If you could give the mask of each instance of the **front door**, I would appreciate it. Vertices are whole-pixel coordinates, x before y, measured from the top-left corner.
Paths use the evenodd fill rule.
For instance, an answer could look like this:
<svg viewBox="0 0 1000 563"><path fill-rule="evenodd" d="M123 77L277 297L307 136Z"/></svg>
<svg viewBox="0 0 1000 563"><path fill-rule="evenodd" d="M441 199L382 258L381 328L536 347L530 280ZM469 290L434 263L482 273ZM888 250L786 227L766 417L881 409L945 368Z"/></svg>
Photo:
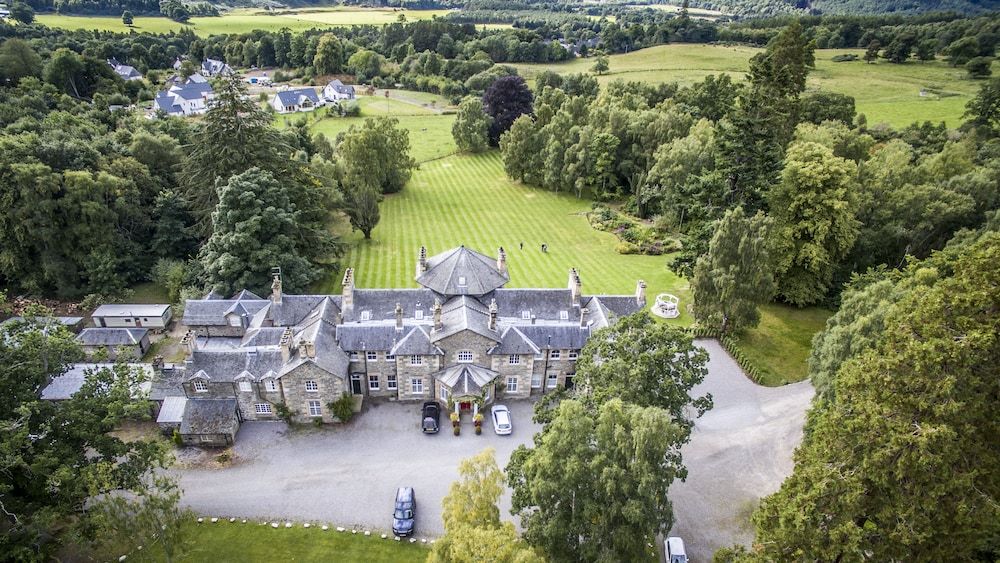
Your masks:
<svg viewBox="0 0 1000 563"><path fill-rule="evenodd" d="M351 374L351 381L352 393L356 395L361 395L363 392L362 383L362 379L360 374Z"/></svg>
<svg viewBox="0 0 1000 563"><path fill-rule="evenodd" d="M462 401L464 402L460 402L460 410L463 411L470 411L472 407L472 406L471 402L467 401Z"/></svg>
<svg viewBox="0 0 1000 563"><path fill-rule="evenodd" d="M576 374L567 374L565 377L565 388L568 390L573 389L573 383L574 375Z"/></svg>

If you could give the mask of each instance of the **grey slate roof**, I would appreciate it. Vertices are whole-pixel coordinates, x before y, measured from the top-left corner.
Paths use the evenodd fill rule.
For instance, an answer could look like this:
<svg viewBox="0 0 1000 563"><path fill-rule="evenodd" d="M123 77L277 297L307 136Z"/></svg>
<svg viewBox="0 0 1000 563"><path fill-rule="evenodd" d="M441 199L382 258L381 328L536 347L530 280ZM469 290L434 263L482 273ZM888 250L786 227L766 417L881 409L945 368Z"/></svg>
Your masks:
<svg viewBox="0 0 1000 563"><path fill-rule="evenodd" d="M403 336L403 332L397 331L394 324L386 324L374 325L362 323L351 323L338 326L336 330L336 336L341 348L347 351L390 351Z"/></svg>
<svg viewBox="0 0 1000 563"><path fill-rule="evenodd" d="M231 299L236 300L248 299L255 300L262 300L263 298L246 289L244 289L239 292L231 297Z"/></svg>
<svg viewBox="0 0 1000 563"><path fill-rule="evenodd" d="M643 308L636 302L635 297L629 296L622 296L603 295L591 297L591 302L596 300L607 310L619 317L628 315L639 311Z"/></svg>
<svg viewBox="0 0 1000 563"><path fill-rule="evenodd" d="M551 320L561 320L560 313L566 311L570 320L578 320L579 316L578 308L575 313L570 289L497 289L491 296L497 301L499 317L522 319L522 311L527 311L538 319Z"/></svg>
<svg viewBox="0 0 1000 563"><path fill-rule="evenodd" d="M335 79L329 83L328 83L327 87L331 88L338 93L343 94L352 94L356 91L353 86L343 84L339 79Z"/></svg>
<svg viewBox="0 0 1000 563"><path fill-rule="evenodd" d="M224 299L212 299L208 300L186 300L182 323L188 326L218 326L229 324L224 315L238 303L234 300ZM238 302L243 308L251 314L255 314L261 309L270 304L269 300L244 299Z"/></svg>
<svg viewBox="0 0 1000 563"><path fill-rule="evenodd" d="M451 299L443 305L441 317L443 328L432 334L432 341L436 342L462 331L467 330L488 338L499 341L499 333L489 329L489 313L487 308L474 298L465 296L459 296Z"/></svg>
<svg viewBox="0 0 1000 563"><path fill-rule="evenodd" d="M368 311L371 320L394 320L396 303L400 304L405 319L415 319L415 311L419 310L423 312L424 319L430 319L435 301L435 294L429 289L354 289L353 296L353 314L344 321L353 321L359 319L363 311Z"/></svg>
<svg viewBox="0 0 1000 563"><path fill-rule="evenodd" d="M16 323L25 323L40 324L44 326L56 325L60 325L72 328L80 325L83 321L83 317L54 316L50 317L31 317L27 318L19 316L15 316L4 320L0 325L4 325Z"/></svg>
<svg viewBox="0 0 1000 563"><path fill-rule="evenodd" d="M281 371L283 363L280 350L276 348L270 349L206 350L196 350L189 359L190 364L185 368L187 379L203 376L214 382L230 382L245 371L249 373L259 380L269 372L276 374Z"/></svg>
<svg viewBox="0 0 1000 563"><path fill-rule="evenodd" d="M501 287L509 281L509 274L498 270L496 260L462 246L427 259L428 269L416 278L418 283L442 295L467 295L480 296Z"/></svg>
<svg viewBox="0 0 1000 563"><path fill-rule="evenodd" d="M443 351L432 343L427 330L421 326L416 326L409 329L390 352L390 354L399 356L404 355L444 355Z"/></svg>
<svg viewBox="0 0 1000 563"><path fill-rule="evenodd" d="M478 395L484 386L500 375L496 372L474 364L455 364L432 374L432 376L448 387L454 395Z"/></svg>
<svg viewBox="0 0 1000 563"><path fill-rule="evenodd" d="M220 434L232 434L237 429L236 408L236 399L190 399L185 402L185 407L179 433L187 435Z"/></svg>
<svg viewBox="0 0 1000 563"><path fill-rule="evenodd" d="M309 87L307 88L299 88L276 92L276 95L283 106L300 105L303 98L310 100L314 104L318 104L320 101L319 97L314 88Z"/></svg>
<svg viewBox="0 0 1000 563"><path fill-rule="evenodd" d="M167 397L180 396L184 396L185 392L181 384L184 373L182 369L175 369L172 367L164 367L159 373L155 373L152 379L151 387L149 393L149 399L152 401L164 401Z"/></svg>
<svg viewBox="0 0 1000 563"><path fill-rule="evenodd" d="M275 326L291 326L302 322L305 317L316 309L328 297L321 295L283 295L280 303L271 303L270 309L268 315Z"/></svg>
<svg viewBox="0 0 1000 563"><path fill-rule="evenodd" d="M504 330L500 343L489 351L490 354L519 355L532 355L540 353L540 349L522 332L516 326L511 326Z"/></svg>
<svg viewBox="0 0 1000 563"><path fill-rule="evenodd" d="M576 324L571 325L534 325L518 326L517 328L540 349L581 349L591 334L590 329L582 329Z"/></svg>
<svg viewBox="0 0 1000 563"><path fill-rule="evenodd" d="M178 105L173 102L175 102L174 97L164 91L160 91L154 100L157 109L161 110L169 114L182 113L183 109Z"/></svg>
<svg viewBox="0 0 1000 563"><path fill-rule="evenodd" d="M148 329L142 328L85 328L81 332L75 339L82 345L87 346L128 346L139 345L142 339L146 337L148 333Z"/></svg>
<svg viewBox="0 0 1000 563"><path fill-rule="evenodd" d="M53 378L51 382L42 390L41 399L46 400L67 400L74 394L79 392L85 382L87 375L100 369L113 369L116 364L110 363L82 363L71 365L67 371L61 375ZM129 364L129 369L140 369L146 375L136 392L146 392L150 390L153 371L149 364Z"/></svg>

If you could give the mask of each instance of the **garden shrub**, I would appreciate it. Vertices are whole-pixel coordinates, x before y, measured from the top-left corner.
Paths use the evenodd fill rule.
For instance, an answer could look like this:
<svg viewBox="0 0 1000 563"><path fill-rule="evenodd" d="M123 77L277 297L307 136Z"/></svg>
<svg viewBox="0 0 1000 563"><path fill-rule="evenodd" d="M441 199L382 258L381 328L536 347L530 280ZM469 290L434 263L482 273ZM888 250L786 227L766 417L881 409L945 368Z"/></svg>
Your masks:
<svg viewBox="0 0 1000 563"><path fill-rule="evenodd" d="M345 392L344 392L340 398L335 401L328 404L328 407L340 422L345 423L350 421L354 414L354 400L352 396Z"/></svg>

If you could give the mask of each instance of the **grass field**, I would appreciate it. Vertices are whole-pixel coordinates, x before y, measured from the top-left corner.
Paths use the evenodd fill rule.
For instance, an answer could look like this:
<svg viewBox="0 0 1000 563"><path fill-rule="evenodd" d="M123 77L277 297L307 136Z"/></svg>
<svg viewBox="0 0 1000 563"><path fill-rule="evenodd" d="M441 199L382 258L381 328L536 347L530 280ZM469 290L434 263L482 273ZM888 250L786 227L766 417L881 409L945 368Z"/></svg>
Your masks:
<svg viewBox="0 0 1000 563"><path fill-rule="evenodd" d="M817 50L815 69L809 75L807 88L844 93L855 97L858 112L865 114L870 125L883 122L899 128L918 120L945 121L951 128L960 125L966 102L978 91L982 82L966 78L965 70L952 68L942 61L908 63L899 65L882 62L869 65L862 61L835 63L830 59L837 54L852 53L863 56L863 49ZM610 72L598 78L603 83L618 79L656 83L676 81L684 86L701 80L708 75L726 72L741 80L747 70L749 58L761 50L751 47L677 44L660 46L610 57ZM569 62L540 65L530 64L516 65L522 75L531 78L543 69L563 73L588 72L593 63L592 59L577 59ZM923 89L929 94L920 96Z"/></svg>
<svg viewBox="0 0 1000 563"><path fill-rule="evenodd" d="M278 30L285 27L293 31L303 31L307 29L369 24L376 25L392 23L402 14L409 21L429 19L447 14L449 10L411 10L384 8L340 7L327 7L296 10L266 11L255 9L238 9L230 11L219 17L193 17L185 25L163 17L136 17L132 28L137 32L162 33L179 30L185 26L191 27L200 36L219 34L244 33L257 29L266 30ZM128 32L129 28L123 24L120 17L72 16L56 14L37 14L36 19L42 24L53 27L121 32Z"/></svg>
<svg viewBox="0 0 1000 563"><path fill-rule="evenodd" d="M256 520L246 523L221 521L219 523L191 524L187 535L189 546L177 561L195 563L235 563L267 561L280 562L319 562L414 563L426 561L430 549L423 545L382 539L377 535L368 536L340 533L333 530L323 531L319 527L304 528L299 524L292 528L273 529ZM131 553L127 561L158 562L165 560L160 554L148 549Z"/></svg>
<svg viewBox="0 0 1000 563"><path fill-rule="evenodd" d="M761 307L762 321L755 329L747 331L737 339L742 350L761 369L761 383L770 386L776 386L803 380L807 374L807 360L810 352L812 336L823 329L827 319L833 312L818 307L803 309L774 304Z"/></svg>

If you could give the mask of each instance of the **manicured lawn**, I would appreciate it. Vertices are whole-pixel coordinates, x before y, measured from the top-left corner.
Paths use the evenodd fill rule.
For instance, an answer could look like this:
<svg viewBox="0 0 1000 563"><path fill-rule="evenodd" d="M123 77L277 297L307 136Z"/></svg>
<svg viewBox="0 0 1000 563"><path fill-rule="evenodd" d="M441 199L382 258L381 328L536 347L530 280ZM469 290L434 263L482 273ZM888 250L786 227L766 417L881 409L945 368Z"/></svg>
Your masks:
<svg viewBox="0 0 1000 563"><path fill-rule="evenodd" d="M816 69L809 74L808 88L812 90L827 90L855 96L858 112L866 115L870 126L883 121L895 127L903 127L915 121L945 121L951 128L961 124L965 104L978 90L983 82L966 78L964 70L952 68L941 60L924 63L913 61L899 66L883 61L870 65L860 61L836 63L831 60L836 54L853 53L861 57L865 51L860 49L817 50ZM684 85L702 80L705 76L724 72L742 80L750 58L761 49L742 46L728 46L677 44L659 46L610 57L610 72L598 78L602 84L617 79L657 83L675 81ZM569 62L540 65L530 64L516 65L523 76L531 78L543 69L563 73L589 72L593 59L577 59Z"/></svg>
<svg viewBox="0 0 1000 563"><path fill-rule="evenodd" d="M430 19L447 14L449 10L396 10L389 8L331 7L269 12L253 8L232 10L219 17L193 17L185 25L163 17L135 17L133 28L136 32L163 33L179 30L186 25L190 27L200 36L219 34L244 33L257 29L274 31L286 27L295 32L316 28L369 24L380 25L394 22L400 14L405 14L407 21ZM121 32L128 32L129 28L123 24L120 17L70 16L57 14L37 14L39 22L51 27Z"/></svg>
<svg viewBox="0 0 1000 563"><path fill-rule="evenodd" d="M769 305L762 308L762 319L757 328L748 331L738 338L739 346L749 358L761 369L761 384L775 386L800 381L807 376L807 362L811 347L812 336L824 328L827 319L833 312L818 307L802 309L781 305Z"/></svg>
<svg viewBox="0 0 1000 563"><path fill-rule="evenodd" d="M492 151L481 155L456 155L424 163L401 193L387 196L381 206L381 221L368 242L357 231L346 238L353 247L343 261L343 265L354 267L358 287L414 287L413 270L419 247L424 244L432 255L463 244L490 255L501 245L507 250L511 279L509 287L564 287L569 267L578 267L586 293L633 294L638 279L646 280L649 303L660 291L680 295L683 307L689 301L688 283L667 270L665 256L628 256L615 253L616 237L592 229L583 214L590 209L590 201L525 186L508 180L503 171L499 152ZM326 292L339 292L340 274L332 274L317 289ZM689 324L691 319L685 313L676 323ZM549 244L548 254L540 251L541 243Z"/></svg>
<svg viewBox="0 0 1000 563"><path fill-rule="evenodd" d="M295 527L273 529L256 520L246 523L222 521L215 524L207 523L191 525L189 531L190 547L178 561L195 563L248 562L268 561L275 562L332 562L401 563L425 561L430 550L425 545L381 539L378 535L367 536L336 532L333 527L328 531L322 531L319 527L303 528L299 522ZM164 561L161 555L146 550L133 552L128 561L153 562Z"/></svg>

